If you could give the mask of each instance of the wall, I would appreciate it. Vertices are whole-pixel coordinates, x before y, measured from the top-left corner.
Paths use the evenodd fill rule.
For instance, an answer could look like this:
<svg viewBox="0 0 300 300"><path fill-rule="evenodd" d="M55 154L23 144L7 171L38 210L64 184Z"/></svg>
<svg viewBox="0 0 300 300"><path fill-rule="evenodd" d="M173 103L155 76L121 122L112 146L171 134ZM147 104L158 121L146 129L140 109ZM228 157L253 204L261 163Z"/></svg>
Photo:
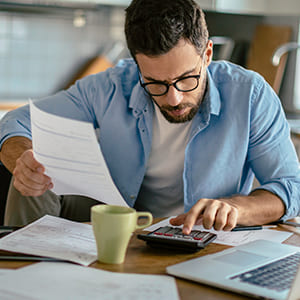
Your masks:
<svg viewBox="0 0 300 300"><path fill-rule="evenodd" d="M20 11L1 11L0 5L0 101L10 101L23 100L45 96L53 93L66 85L76 71L90 58L98 53L107 52L111 48L114 41L124 41L123 27L124 19L124 7L103 6L97 11L85 11L86 17L86 24L82 27L74 27L74 10L66 10L60 9L48 11L44 10L35 12L31 11L24 12ZM236 46L232 61L239 64L244 65L249 47L256 25L262 23L289 25L293 26L293 40L297 40L299 29L299 17L267 17L255 15L243 15L219 13L206 11L206 17L210 35L229 36L235 40ZM294 89L295 57L297 52L289 53L287 69L280 94L283 104L287 110L292 110ZM127 51L123 51L118 58L128 56Z"/></svg>
<svg viewBox="0 0 300 300"><path fill-rule="evenodd" d="M86 23L83 27L74 27L74 10L57 10L49 12L44 10L36 12L0 11L0 101L8 101L25 100L29 97L33 98L40 97L53 93L65 85L71 78L76 70L80 67L90 58L109 49L116 40L124 41L123 32L124 8L103 6L99 11L85 11Z"/></svg>

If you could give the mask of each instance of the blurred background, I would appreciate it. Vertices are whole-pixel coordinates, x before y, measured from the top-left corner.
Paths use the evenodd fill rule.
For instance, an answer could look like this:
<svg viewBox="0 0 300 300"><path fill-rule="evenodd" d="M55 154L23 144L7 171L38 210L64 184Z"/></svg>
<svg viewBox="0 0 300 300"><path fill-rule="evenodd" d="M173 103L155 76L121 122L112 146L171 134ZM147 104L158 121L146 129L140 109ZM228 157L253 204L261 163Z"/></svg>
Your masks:
<svg viewBox="0 0 300 300"><path fill-rule="evenodd" d="M54 93L62 88L66 88L77 79L89 74L101 71L113 65L121 58L129 57L123 31L125 8L130 2L129 0L18 0L0 1L0 117L7 111L27 102L28 98L40 98ZM205 11L210 34L215 44L214 59L226 59L250 69L260 72L273 87L280 97L286 112L293 125L294 131L297 132L298 125L297 121L300 110L300 81L299 77L300 67L298 45L299 40L300 0L196 0Z"/></svg>

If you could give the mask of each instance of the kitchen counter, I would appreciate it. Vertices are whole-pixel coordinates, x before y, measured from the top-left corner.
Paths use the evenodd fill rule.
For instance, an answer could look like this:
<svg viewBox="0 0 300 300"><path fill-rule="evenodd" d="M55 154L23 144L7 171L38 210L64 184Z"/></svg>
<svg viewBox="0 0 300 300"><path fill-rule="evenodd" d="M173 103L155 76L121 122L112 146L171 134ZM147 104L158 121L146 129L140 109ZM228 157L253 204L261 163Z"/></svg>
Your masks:
<svg viewBox="0 0 300 300"><path fill-rule="evenodd" d="M27 101L21 100L16 100L12 101L12 100L7 101L3 100L0 100L0 119L9 111L17 108L26 104L27 104Z"/></svg>

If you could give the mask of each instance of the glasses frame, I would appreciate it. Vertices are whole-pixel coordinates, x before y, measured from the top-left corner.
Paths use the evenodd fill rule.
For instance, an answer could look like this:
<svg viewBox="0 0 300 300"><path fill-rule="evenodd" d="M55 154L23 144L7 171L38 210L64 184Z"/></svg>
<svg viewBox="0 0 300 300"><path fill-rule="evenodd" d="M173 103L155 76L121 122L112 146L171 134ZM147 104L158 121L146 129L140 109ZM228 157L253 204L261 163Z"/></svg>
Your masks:
<svg viewBox="0 0 300 300"><path fill-rule="evenodd" d="M173 86L174 86L175 89L181 92L189 92L194 90L198 88L199 84L199 80L201 76L203 64L202 64L200 69L199 74L195 75L191 75L180 78L175 81L176 82L171 83L167 83L163 81L153 81L145 83L142 82L141 78L141 74L140 72L139 79L141 85L147 93L151 96L162 96L168 93L170 87ZM189 79L190 78L195 78L197 81L197 83L195 87L187 90L183 90L178 87L177 88L177 83L183 80ZM148 85L152 85L153 84L160 84L165 86L166 87L166 91L164 93L156 94L151 93L147 88Z"/></svg>

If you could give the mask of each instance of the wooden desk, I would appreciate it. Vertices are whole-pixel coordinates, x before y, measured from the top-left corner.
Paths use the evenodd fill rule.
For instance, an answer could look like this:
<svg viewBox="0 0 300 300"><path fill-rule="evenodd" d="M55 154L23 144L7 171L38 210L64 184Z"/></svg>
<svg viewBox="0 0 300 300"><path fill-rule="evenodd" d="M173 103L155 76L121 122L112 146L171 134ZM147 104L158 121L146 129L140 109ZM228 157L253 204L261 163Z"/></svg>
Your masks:
<svg viewBox="0 0 300 300"><path fill-rule="evenodd" d="M174 251L163 249L157 249L147 246L145 242L137 239L136 234L132 238L128 250L125 263L121 265L108 265L97 262L91 265L92 267L99 268L111 271L130 273L159 274L166 274L165 270L167 266L204 255L211 254L229 248L229 246L222 245L213 243L209 245L204 249L196 253L188 254L178 253L174 253ZM203 299L207 300L234 299L254 299L245 296L221 290L216 288L210 287L189 281L180 279L176 279L179 294L181 299L186 300ZM284 243L296 245L300 245L300 235L294 234Z"/></svg>
<svg viewBox="0 0 300 300"><path fill-rule="evenodd" d="M186 254L164 249L157 249L147 246L145 242L137 239L137 233L135 233L130 242L124 264L118 265L105 264L97 262L93 263L90 267L97 268L115 272L128 273L157 274L166 274L165 269L167 266L200 256L214 253L228 248L230 246L221 245L212 243L202 250L196 253ZM177 286L179 291L180 299L185 300L201 299L210 300L224 300L229 299L233 300L242 299L254 299L248 297L211 287L181 279L176 279ZM0 268L18 268L30 264L29 262L0 261ZM294 234L284 243L296 245L300 245L300 234Z"/></svg>

